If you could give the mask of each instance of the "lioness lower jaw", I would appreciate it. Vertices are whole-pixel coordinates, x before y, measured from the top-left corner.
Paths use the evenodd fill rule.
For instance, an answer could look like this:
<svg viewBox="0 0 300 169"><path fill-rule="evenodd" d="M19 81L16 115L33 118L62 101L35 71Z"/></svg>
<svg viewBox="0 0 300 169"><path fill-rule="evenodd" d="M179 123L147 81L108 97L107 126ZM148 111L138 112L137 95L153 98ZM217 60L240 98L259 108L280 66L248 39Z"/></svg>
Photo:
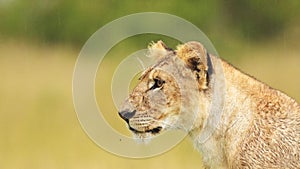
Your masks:
<svg viewBox="0 0 300 169"><path fill-rule="evenodd" d="M132 128L129 124L129 131L130 129L132 133L134 138L137 143L141 143L148 144L151 140L154 137L158 135L162 132L163 132L164 129L160 126L152 128L153 129L148 129L141 131L134 128Z"/></svg>
<svg viewBox="0 0 300 169"><path fill-rule="evenodd" d="M283 93L270 87L263 83L240 71L224 61L207 53L205 48L199 42L189 42L179 46L175 51L167 47L160 41L150 46L151 51L159 50L159 60L155 65L145 71L142 76L140 82L131 94L120 112L120 116L127 122L131 119L136 122L137 126L153 123L148 119L154 119L162 115L162 110L177 110L181 103L185 105L184 109L186 112L180 114L176 112L168 116L177 120L172 120L172 123L168 123L168 128L179 128L187 131L194 141L194 145L202 154L205 168L300 168L300 105L295 100ZM133 131L137 137L144 139L160 133L166 128L156 128L156 126L151 128L151 130ZM213 81L223 77L224 84L212 87ZM176 80L162 70L169 70L176 74ZM197 116L193 113L189 113L188 111L198 110ZM135 109L148 110L143 112L136 111L131 109ZM179 95L180 91L185 91L187 94ZM220 97L214 97L215 91ZM164 124L159 120L155 120L159 124ZM223 69L221 75L217 70ZM175 80L182 84L176 85ZM129 113L122 113L125 109ZM210 72L212 67L214 73ZM210 64L208 59L212 59ZM217 85L219 81L215 81Z"/></svg>
<svg viewBox="0 0 300 169"><path fill-rule="evenodd" d="M162 129L163 128L159 126L152 129L148 129L144 131L140 131L133 128L129 126L129 129L135 134L152 133L150 134L154 135L160 133L160 132Z"/></svg>

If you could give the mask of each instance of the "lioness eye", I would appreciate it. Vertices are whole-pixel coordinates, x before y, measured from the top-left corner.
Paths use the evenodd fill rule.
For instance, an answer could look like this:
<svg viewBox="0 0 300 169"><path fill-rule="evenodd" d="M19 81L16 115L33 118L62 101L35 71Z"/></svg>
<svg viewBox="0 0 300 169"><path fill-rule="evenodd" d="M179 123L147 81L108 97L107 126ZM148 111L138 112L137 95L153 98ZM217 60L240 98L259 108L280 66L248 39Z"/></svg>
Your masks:
<svg viewBox="0 0 300 169"><path fill-rule="evenodd" d="M153 90L154 89L159 88L166 82L162 80L157 78L154 78L153 81L154 81L152 86L151 86L149 90Z"/></svg>

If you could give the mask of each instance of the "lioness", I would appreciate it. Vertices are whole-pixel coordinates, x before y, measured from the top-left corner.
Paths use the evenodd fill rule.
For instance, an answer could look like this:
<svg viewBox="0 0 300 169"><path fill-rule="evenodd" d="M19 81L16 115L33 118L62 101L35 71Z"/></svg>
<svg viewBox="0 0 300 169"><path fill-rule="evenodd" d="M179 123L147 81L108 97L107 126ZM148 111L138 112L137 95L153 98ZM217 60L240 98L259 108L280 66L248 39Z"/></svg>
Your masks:
<svg viewBox="0 0 300 169"><path fill-rule="evenodd" d="M224 61L208 53L201 43L195 42L190 42L180 45L174 50L166 46L161 40L149 46L150 56L158 58L156 64L145 70L141 76L140 81L119 111L119 115L127 122L130 130L137 136L141 138L146 138L159 133L164 130L175 129L180 129L188 132L194 142L195 146L203 155L203 161L205 168L294 168L300 168L300 105L292 98L243 73ZM222 84L217 87L212 84ZM214 93L220 96L214 97Z"/></svg>

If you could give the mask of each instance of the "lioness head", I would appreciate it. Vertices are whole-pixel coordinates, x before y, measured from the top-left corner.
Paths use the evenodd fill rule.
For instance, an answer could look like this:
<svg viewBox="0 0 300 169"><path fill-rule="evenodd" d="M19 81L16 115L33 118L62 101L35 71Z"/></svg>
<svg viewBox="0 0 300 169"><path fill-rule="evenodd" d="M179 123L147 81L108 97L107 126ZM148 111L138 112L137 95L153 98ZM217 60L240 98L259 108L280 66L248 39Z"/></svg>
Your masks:
<svg viewBox="0 0 300 169"><path fill-rule="evenodd" d="M205 109L205 100L200 100L209 86L208 65L208 54L203 46L197 42L189 42L178 46L176 50L167 47L161 40L156 43L149 45L150 57L156 57L157 59L156 63L144 71L139 79L139 82L120 109L119 112L120 117L127 122L130 130L136 135L141 138L145 138L157 134L166 129L183 129L187 131L191 129L193 123L197 118L198 125L202 125L205 113L198 113Z"/></svg>

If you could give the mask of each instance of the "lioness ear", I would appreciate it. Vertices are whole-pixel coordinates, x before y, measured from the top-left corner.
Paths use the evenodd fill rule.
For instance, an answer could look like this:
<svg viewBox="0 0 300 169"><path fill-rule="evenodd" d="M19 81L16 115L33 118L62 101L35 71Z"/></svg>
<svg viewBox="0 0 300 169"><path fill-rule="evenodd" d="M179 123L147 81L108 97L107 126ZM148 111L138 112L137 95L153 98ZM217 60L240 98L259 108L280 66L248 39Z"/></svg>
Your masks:
<svg viewBox="0 0 300 169"><path fill-rule="evenodd" d="M207 56L207 52L203 45L198 42L196 42L192 41L178 46L177 47L176 53L178 57L184 61L188 67L192 70L195 75L199 85L199 90L204 90L208 88L208 73Z"/></svg>
<svg viewBox="0 0 300 169"><path fill-rule="evenodd" d="M159 58L166 56L169 53L167 52L173 51L172 49L166 46L163 42L164 41L159 40L158 42L154 43L155 42L150 43L148 47L149 53L149 57L156 58L154 59Z"/></svg>

